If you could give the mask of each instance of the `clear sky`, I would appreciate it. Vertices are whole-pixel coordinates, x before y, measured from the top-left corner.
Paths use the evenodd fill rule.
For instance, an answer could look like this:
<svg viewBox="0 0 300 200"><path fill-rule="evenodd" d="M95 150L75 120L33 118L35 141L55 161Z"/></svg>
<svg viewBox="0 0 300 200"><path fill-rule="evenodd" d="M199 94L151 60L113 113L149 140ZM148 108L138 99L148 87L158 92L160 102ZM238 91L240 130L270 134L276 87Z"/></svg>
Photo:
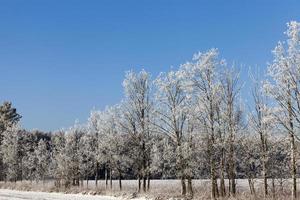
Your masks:
<svg viewBox="0 0 300 200"><path fill-rule="evenodd" d="M220 49L220 57L225 58L228 63L233 62L247 66L258 66L264 69L267 62L272 60L271 51L278 41L285 38L283 33L286 28L286 23L291 20L300 20L300 1L296 0L251 0L208 0L204 1L174 0L122 0L116 1L110 0L0 0L0 101L10 100L22 116L22 126L29 129L36 128L47 131L54 130L72 125L77 118L82 123L88 118L90 110L94 107L102 109L107 105L117 104L121 99L123 94L121 85L125 71L132 69L137 70L144 69L151 72L154 78L160 71L166 71L172 66L176 67L180 64L189 60L195 52L207 50L212 47ZM242 77L246 82L246 67L242 71Z"/></svg>

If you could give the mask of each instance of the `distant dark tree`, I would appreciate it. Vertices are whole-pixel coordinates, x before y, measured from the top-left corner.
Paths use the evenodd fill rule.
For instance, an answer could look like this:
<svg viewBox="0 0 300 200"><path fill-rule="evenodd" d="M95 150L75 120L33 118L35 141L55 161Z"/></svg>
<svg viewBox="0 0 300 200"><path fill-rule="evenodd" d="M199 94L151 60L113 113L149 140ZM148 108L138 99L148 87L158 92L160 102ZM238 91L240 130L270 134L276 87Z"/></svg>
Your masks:
<svg viewBox="0 0 300 200"><path fill-rule="evenodd" d="M8 128L9 128L18 123L22 116L19 114L17 112L16 108L12 107L12 103L7 101L5 101L0 107L0 127L1 139L2 137L2 133Z"/></svg>

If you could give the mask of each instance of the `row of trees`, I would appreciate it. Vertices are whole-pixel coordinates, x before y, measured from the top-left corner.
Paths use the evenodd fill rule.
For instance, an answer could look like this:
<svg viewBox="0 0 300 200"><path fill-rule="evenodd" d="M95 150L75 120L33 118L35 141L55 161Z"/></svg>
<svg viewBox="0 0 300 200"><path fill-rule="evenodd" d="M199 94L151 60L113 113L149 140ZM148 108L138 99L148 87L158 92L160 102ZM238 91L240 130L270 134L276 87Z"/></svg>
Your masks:
<svg viewBox="0 0 300 200"><path fill-rule="evenodd" d="M274 50L274 60L268 67L268 78L262 81L254 76L252 89L253 103L249 103L250 110L245 108L240 92L242 87L238 70L218 57L218 52L215 48L203 53L195 54L191 61L181 65L179 69L160 74L153 82L150 74L143 70L137 73L131 71L127 73L124 82L124 97L121 103L101 111L93 110L87 123L83 125L76 124L68 130L61 131L51 134L45 134L38 132L26 132L17 127L19 116L15 114L15 120L1 130L1 143L2 179L13 181L26 179L39 181L54 177L57 187L76 185L80 186L84 180L94 178L97 186L99 177L105 179L107 188L112 186L112 178L119 178L119 188L122 189L122 179L136 178L138 191L148 192L152 178L177 178L181 180L181 194L193 196L192 178L211 178L211 199L236 195L236 178L247 178L251 193L255 196L254 178L264 178L264 195L268 197L270 190L275 196L275 178L282 183L287 178L292 177L293 183L292 196L296 199L297 191L296 185L297 167L297 133L300 123L300 89L300 23L290 21L287 32L288 39L286 43L279 43ZM268 180L272 180L272 188L268 188ZM224 183L228 178L228 184Z"/></svg>

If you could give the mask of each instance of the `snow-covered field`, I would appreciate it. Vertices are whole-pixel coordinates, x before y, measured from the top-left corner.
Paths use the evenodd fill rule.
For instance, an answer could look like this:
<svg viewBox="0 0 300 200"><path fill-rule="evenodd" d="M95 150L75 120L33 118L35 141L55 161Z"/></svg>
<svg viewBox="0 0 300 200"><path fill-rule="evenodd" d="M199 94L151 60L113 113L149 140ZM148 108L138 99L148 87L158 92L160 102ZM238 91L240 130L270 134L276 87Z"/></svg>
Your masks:
<svg viewBox="0 0 300 200"><path fill-rule="evenodd" d="M26 181L9 184L1 183L2 188L9 188L7 189L0 189L0 200L27 200L31 199L36 200L108 200L115 200L130 199L135 196L141 200L143 199L159 197L165 199L173 197L180 197L180 180L152 180L150 193L137 195L137 180L122 180L123 190L119 192L118 181L114 180L112 190L110 189L105 190L105 181L100 180L97 189L94 181L89 181L89 185L88 188L85 181L83 187L74 187L67 193L78 193L76 194L72 194L40 192L41 191L53 191L54 185L53 181L46 181L46 184L31 182L26 182ZM195 196L199 199L206 199L210 194L210 180L204 179L200 180L193 180L193 187ZM249 194L249 187L247 179L236 179L238 194ZM255 180L255 186L258 193L261 193L262 188L262 179ZM285 180L284 185L285 189L290 190L290 180ZM277 180L275 183L277 192L281 189ZM84 195L97 190L98 195ZM20 191L16 190L33 190L32 192ZM300 187L300 180L298 180L298 186ZM269 182L269 186L271 187L271 182ZM228 184L228 180L226 180L226 184ZM17 189L15 190L9 190L11 189Z"/></svg>
<svg viewBox="0 0 300 200"><path fill-rule="evenodd" d="M121 200L121 198L114 197L108 196L94 196L90 195L74 194L51 193L41 192L31 192L19 191L3 189L0 189L0 200L50 200Z"/></svg>

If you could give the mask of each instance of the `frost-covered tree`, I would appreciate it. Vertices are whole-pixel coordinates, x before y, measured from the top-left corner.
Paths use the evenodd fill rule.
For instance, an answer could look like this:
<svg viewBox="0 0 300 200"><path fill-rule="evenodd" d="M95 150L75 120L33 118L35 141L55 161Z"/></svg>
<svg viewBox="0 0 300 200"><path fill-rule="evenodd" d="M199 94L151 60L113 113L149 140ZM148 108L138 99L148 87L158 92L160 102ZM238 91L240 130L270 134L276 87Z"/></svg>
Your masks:
<svg viewBox="0 0 300 200"><path fill-rule="evenodd" d="M112 189L112 180L114 171L118 171L118 175L120 182L121 182L122 173L120 171L122 164L126 161L120 158L118 152L115 151L115 148L124 147L120 144L123 142L123 138L118 138L119 132L118 122L119 118L118 114L119 110L119 106L111 106L113 107L108 107L103 111L99 111L93 110L89 119L88 128L94 137L95 139L95 150L94 158L96 162L96 166L99 165L103 166L105 174L106 189L108 186L108 177L110 180L110 186ZM119 159L119 160L115 162L115 159ZM121 189L121 183L120 184L119 184ZM117 167L117 163L119 163Z"/></svg>
<svg viewBox="0 0 300 200"><path fill-rule="evenodd" d="M181 194L186 196L186 181L185 170L186 166L184 160L183 153L184 155L183 148L184 138L187 132L186 127L188 112L189 111L187 101L188 101L188 97L184 87L184 78L183 73L180 69L179 71L171 71L167 73L162 73L155 81L157 89L157 103L156 114L158 118L155 124L158 131L164 134L170 138L173 143L175 147L176 163L177 175L181 182Z"/></svg>
<svg viewBox="0 0 300 200"><path fill-rule="evenodd" d="M237 149L236 154L238 161L239 159L238 168L240 169L238 175L246 178L248 181L250 193L252 194L255 198L257 194L256 191L255 182L255 178L258 177L260 164L260 147L260 141L257 136L257 135L247 133L236 140L238 140L238 141L236 149Z"/></svg>
<svg viewBox="0 0 300 200"><path fill-rule="evenodd" d="M120 122L120 106L116 106L110 107L105 110L103 119L105 119L103 122L102 144L100 145L102 149L102 154L107 162L107 166L109 167L110 171L110 184L112 188L112 177L114 176L118 177L119 183L119 189L122 190L122 179L123 175L129 166L130 162L130 151L127 146L127 139L125 134L121 131Z"/></svg>
<svg viewBox="0 0 300 200"><path fill-rule="evenodd" d="M127 72L123 83L125 98L122 105L124 120L120 124L123 129L127 132L132 141L136 143L135 145L138 153L136 162L140 165L138 167L139 173L139 177L141 177L143 185L143 192L150 188L150 162L151 140L151 119L153 111L153 106L151 98L151 86L150 74L143 70L138 73L131 71Z"/></svg>
<svg viewBox="0 0 300 200"><path fill-rule="evenodd" d="M242 126L242 110L240 105L241 103L239 100L240 87L239 82L239 73L233 68L228 68L223 71L221 79L222 96L222 102L223 106L221 108L222 110L218 109L218 112L222 113L223 120L222 120L224 124L219 127L218 126L219 132L225 131L224 138L227 143L227 151L228 157L227 155L228 169L228 177L230 181L229 192L233 197L236 193L236 183L235 181L236 177L235 154L236 150L235 150L237 134L241 130ZM224 183L222 188L221 186L221 193L224 197L225 192L225 188ZM224 141L221 136L221 141ZM223 158L221 163L224 163Z"/></svg>
<svg viewBox="0 0 300 200"><path fill-rule="evenodd" d="M22 178L23 178L30 181L37 180L36 167L37 169L37 157L35 153L36 148L37 150L38 138L38 131L31 131L33 132L28 132L22 135L22 142L21 140L23 154L22 159L21 166L22 164Z"/></svg>
<svg viewBox="0 0 300 200"><path fill-rule="evenodd" d="M47 142L43 139L41 139L38 143L37 147L34 152L34 153L36 157L36 179L38 180L42 180L43 182L44 183L46 176L49 175L49 171L50 157L50 153L47 146Z"/></svg>
<svg viewBox="0 0 300 200"><path fill-rule="evenodd" d="M266 198L268 194L268 171L269 171L267 163L268 165L269 157L268 158L269 150L269 146L268 142L269 138L271 135L272 131L272 127L274 127L274 119L271 107L268 106L268 102L267 98L259 84L258 80L254 80L252 92L254 103L255 108L253 112L250 113L249 121L250 129L252 129L259 136L260 140L260 147L261 153L260 158L262 171L262 175L264 182L264 197Z"/></svg>
<svg viewBox="0 0 300 200"><path fill-rule="evenodd" d="M271 183L269 187L271 188L272 194L273 199L276 199L277 191L279 190L281 194L283 194L284 188L284 182L286 182L290 176L290 172L289 165L290 162L289 157L290 148L289 141L286 140L282 135L276 136L273 135L269 140L268 138L268 159L269 157L268 164L268 171L267 169L269 179L271 179ZM278 185L274 183L276 179L279 184L279 188L277 190Z"/></svg>
<svg viewBox="0 0 300 200"><path fill-rule="evenodd" d="M79 144L78 154L79 164L79 169L81 177L81 181L82 180L86 179L87 183L87 188L88 186L89 175L90 177L95 171L94 169L96 165L94 154L95 148L93 145L94 145L94 139L92 135L90 134L85 133L80 139Z"/></svg>
<svg viewBox="0 0 300 200"><path fill-rule="evenodd" d="M104 154L102 146L103 142L102 141L103 131L103 127L105 116L104 112L98 111L94 109L93 109L90 114L87 125L87 132L92 135L93 139L94 156L93 154L93 156L95 160L95 168L94 166L95 172L95 181L96 187L98 186L98 182L100 166L104 166L105 170L105 174L106 184L107 182L107 161L105 156L103 156Z"/></svg>
<svg viewBox="0 0 300 200"><path fill-rule="evenodd" d="M176 155L173 153L176 151L175 146L172 141L168 138L164 136L159 136L155 141L153 147L151 151L151 155L152 160L151 165L151 169L150 169L153 174L155 174L163 179L168 179L174 177L176 174Z"/></svg>
<svg viewBox="0 0 300 200"><path fill-rule="evenodd" d="M3 102L3 103L0 107L0 146L2 143L4 133L3 132L8 129L11 128L18 123L21 117L22 116L18 114L16 108L12 107L12 104L13 103L5 101L7 102ZM4 180L4 176L3 171L5 170L5 166L3 166L3 161L1 157L0 162L0 180Z"/></svg>
<svg viewBox="0 0 300 200"><path fill-rule="evenodd" d="M20 137L19 133L19 128L17 125L13 125L5 130L3 133L3 138L1 146L1 152L6 178L5 176L5 180L9 181L13 181L15 182L17 181L19 176L20 176L20 164L21 162L19 154L20 155L19 137Z"/></svg>
<svg viewBox="0 0 300 200"><path fill-rule="evenodd" d="M31 181L36 180L37 180L37 176L36 172L37 166L37 157L34 151L29 148L22 160L23 174L22 174L24 178Z"/></svg>
<svg viewBox="0 0 300 200"><path fill-rule="evenodd" d="M187 189L190 198L193 198L194 193L192 185L192 178L195 177L196 173L196 169L199 164L197 163L196 154L197 149L196 144L199 141L195 140L195 134L193 128L189 127L192 125L188 125L188 132L186 138L186 140L183 144L183 159L186 164L184 173L186 177L187 181Z"/></svg>
<svg viewBox="0 0 300 200"><path fill-rule="evenodd" d="M268 67L268 74L271 80L265 83L264 87L268 95L276 101L277 105L276 110L274 114L279 123L283 126L288 134L290 139L291 153L290 152L291 160L291 174L293 182L292 195L295 200L297 197L297 183L296 176L297 172L296 157L296 146L295 141L298 137L296 133L298 132L300 124L300 51L300 23L293 21L288 24L288 28L286 32L288 38L286 43L279 42L273 52L274 56L274 60Z"/></svg>
<svg viewBox="0 0 300 200"><path fill-rule="evenodd" d="M81 138L85 131L82 126L77 123L67 131L65 137L66 139L65 146L62 153L64 161L65 166L63 167L67 170L65 170L65 186L68 186L67 187L71 184L74 186L79 186L80 182L79 181L81 177L80 178L80 173L79 166L80 168L79 153L79 143Z"/></svg>
<svg viewBox="0 0 300 200"><path fill-rule="evenodd" d="M80 173L79 166L80 168L79 155L79 143L82 136L85 132L85 128L77 123L70 128L66 131L60 131L52 136L51 143L51 155L50 172L56 180L55 185L59 188L63 186L67 188L71 186L71 185L75 186L79 186L80 182Z"/></svg>
<svg viewBox="0 0 300 200"><path fill-rule="evenodd" d="M215 148L217 133L218 133L217 126L217 107L219 106L221 94L220 95L221 86L218 77L217 70L219 66L224 63L218 59L218 52L216 49L212 49L207 52L195 54L192 61L181 66L187 79L186 85L188 93L192 93L193 111L195 117L198 121L202 128L201 132L208 135L207 147L207 151L210 158L210 165L211 187L211 196L213 200L218 197L217 177L216 164L216 159Z"/></svg>
<svg viewBox="0 0 300 200"><path fill-rule="evenodd" d="M50 173L52 174L55 179L55 186L59 189L62 185L65 178L66 170L68 169L65 169L66 165L65 164L66 160L65 159L64 148L66 144L65 133L64 131L60 131L58 132L53 134L52 138L51 139L51 150L52 148L51 154Z"/></svg>

